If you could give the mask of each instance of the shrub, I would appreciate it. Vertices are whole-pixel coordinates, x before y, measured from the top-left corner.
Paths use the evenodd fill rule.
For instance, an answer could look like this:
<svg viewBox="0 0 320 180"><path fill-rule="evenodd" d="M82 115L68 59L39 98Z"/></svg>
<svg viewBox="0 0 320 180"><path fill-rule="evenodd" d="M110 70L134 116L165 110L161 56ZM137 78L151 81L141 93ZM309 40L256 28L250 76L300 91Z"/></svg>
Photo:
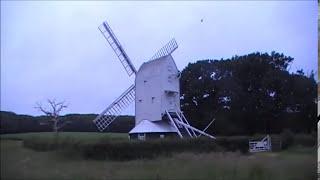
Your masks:
<svg viewBox="0 0 320 180"><path fill-rule="evenodd" d="M154 140L145 142L137 141L133 141L111 142L109 141L87 146L84 149L83 147L84 157L88 158L97 159L127 160L133 159L148 158L154 158L160 156L171 156L172 153L185 151L198 153L203 152L220 151L222 150L214 141L205 139L199 139L195 140L187 139L173 139L171 140Z"/></svg>
<svg viewBox="0 0 320 180"><path fill-rule="evenodd" d="M284 129L280 135L281 137L282 144L282 148L286 149L293 144L294 140L294 134L288 129Z"/></svg>
<svg viewBox="0 0 320 180"><path fill-rule="evenodd" d="M248 141L249 141L248 137L244 136L241 136L237 137L225 137L217 138L216 141L219 146L223 147L225 151L239 151L243 153L247 153L248 151L249 145Z"/></svg>
<svg viewBox="0 0 320 180"><path fill-rule="evenodd" d="M317 142L317 137L313 136L315 135L309 134L311 135L307 134L298 134L294 136L294 145L310 146L308 147L313 146L315 146Z"/></svg>

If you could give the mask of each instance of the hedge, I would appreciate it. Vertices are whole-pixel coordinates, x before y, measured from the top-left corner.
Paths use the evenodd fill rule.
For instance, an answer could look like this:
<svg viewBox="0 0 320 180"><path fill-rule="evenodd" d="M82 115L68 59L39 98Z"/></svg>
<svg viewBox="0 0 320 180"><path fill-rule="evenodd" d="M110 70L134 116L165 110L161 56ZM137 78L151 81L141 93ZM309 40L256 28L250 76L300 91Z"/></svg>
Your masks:
<svg viewBox="0 0 320 180"><path fill-rule="evenodd" d="M143 158L154 158L160 156L170 156L172 153L187 152L201 153L206 152L215 152L238 151L244 153L248 153L248 143L249 137L245 136L231 137L220 137L214 140L203 137L195 139L160 139L144 141L121 139L110 139L104 138L99 141L93 142L83 141L68 137L56 137L33 137L24 139L23 144L26 147L38 151L58 151L66 155L77 154L84 158L90 159L103 160L107 159L116 160L127 160ZM311 135L302 135L296 136L292 141L292 137L290 133L284 133L280 137L287 146L282 148L286 148L290 145L302 145L313 146L316 141Z"/></svg>
<svg viewBox="0 0 320 180"><path fill-rule="evenodd" d="M23 145L28 148L38 151L47 151L56 150L67 153L74 152L85 158L101 160L109 159L116 160L126 160L144 158L154 158L160 156L169 156L173 153L182 152L193 152L195 153L210 152L235 151L248 152L248 143L247 139L242 138L231 139L223 138L219 138L215 140L205 138L191 139L178 139L152 140L144 142L142 141L116 140L105 140L93 143L89 143L75 140L70 138L29 138L24 140Z"/></svg>

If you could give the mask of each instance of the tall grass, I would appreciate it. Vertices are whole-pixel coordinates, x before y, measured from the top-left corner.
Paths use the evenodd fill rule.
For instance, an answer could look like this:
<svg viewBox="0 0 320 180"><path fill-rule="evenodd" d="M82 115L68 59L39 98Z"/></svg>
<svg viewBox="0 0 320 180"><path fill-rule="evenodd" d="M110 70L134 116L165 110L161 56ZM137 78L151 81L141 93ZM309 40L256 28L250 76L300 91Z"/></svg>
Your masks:
<svg viewBox="0 0 320 180"><path fill-rule="evenodd" d="M281 180L316 180L316 153L315 149L306 147L291 147L283 152L271 153L243 154L239 152L220 152L198 153L189 152L175 153L168 157L159 156L152 160L146 159L140 159L129 161L98 161L90 159L71 159L67 157L62 158L53 151L39 152L24 148L19 141L1 141L1 168L1 179L83 179L92 179L96 180L109 179L137 179L160 180L173 179L178 180L182 179L203 180Z"/></svg>

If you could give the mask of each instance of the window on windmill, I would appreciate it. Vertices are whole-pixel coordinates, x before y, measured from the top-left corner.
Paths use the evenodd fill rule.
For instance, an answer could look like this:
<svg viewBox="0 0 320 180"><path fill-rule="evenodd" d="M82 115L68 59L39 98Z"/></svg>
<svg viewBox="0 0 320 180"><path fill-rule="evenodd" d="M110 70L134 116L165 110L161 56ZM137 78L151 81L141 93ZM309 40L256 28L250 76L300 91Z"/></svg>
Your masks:
<svg viewBox="0 0 320 180"><path fill-rule="evenodd" d="M148 80L144 80L144 83L148 82L146 81Z"/></svg>
<svg viewBox="0 0 320 180"><path fill-rule="evenodd" d="M139 133L138 135L138 139L140 140L144 140L143 141L147 138L146 137L145 133Z"/></svg>
<svg viewBox="0 0 320 180"><path fill-rule="evenodd" d="M173 79L173 77L174 76L170 75L168 77L168 82L170 82L171 83Z"/></svg>
<svg viewBox="0 0 320 180"><path fill-rule="evenodd" d="M152 103L154 103L154 101L155 97L152 97Z"/></svg>
<svg viewBox="0 0 320 180"><path fill-rule="evenodd" d="M142 100L141 99L138 100L141 104Z"/></svg>

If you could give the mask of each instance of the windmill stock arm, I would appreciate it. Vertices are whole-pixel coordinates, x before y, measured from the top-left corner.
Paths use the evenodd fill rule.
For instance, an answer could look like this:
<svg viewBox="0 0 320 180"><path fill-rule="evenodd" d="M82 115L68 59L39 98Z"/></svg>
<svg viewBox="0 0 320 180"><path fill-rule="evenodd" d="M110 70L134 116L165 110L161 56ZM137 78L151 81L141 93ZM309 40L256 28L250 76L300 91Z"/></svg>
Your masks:
<svg viewBox="0 0 320 180"><path fill-rule="evenodd" d="M99 29L115 53L125 69L129 76L136 73L137 72L130 59L122 47L120 43L110 27L107 22L103 22L103 24L99 26Z"/></svg>

